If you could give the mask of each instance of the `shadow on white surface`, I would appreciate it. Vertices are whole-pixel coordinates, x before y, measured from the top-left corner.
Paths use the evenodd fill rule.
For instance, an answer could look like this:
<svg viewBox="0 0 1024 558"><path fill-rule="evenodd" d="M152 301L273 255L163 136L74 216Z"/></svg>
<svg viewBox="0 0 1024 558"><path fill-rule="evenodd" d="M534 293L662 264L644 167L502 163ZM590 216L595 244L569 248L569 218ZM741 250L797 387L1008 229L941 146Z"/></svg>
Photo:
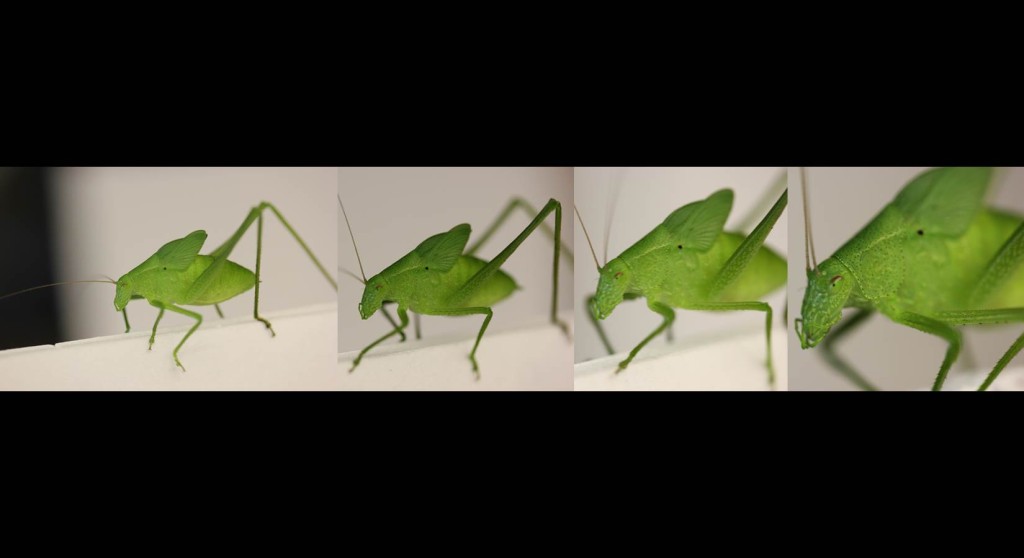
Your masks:
<svg viewBox="0 0 1024 558"><path fill-rule="evenodd" d="M189 327L171 327L159 329L152 351L147 350L151 326L136 324L131 333L0 352L0 390L337 390L340 385L332 363L336 352L336 305L329 303L265 315L272 323L277 336L273 338L263 325L250 316L221 319L204 315L204 322L182 347L179 357L188 372L176 367L171 354Z"/></svg>
<svg viewBox="0 0 1024 558"><path fill-rule="evenodd" d="M393 341L375 348L366 355L353 373L348 372L359 351L350 351L338 354L338 371L342 390L449 390L453 391L488 390L573 390L573 344L558 327L546 322L531 327L498 333L485 332L476 355L480 370L480 380L475 379L468 356L476 336L436 336L415 341L410 327L407 341L400 343ZM572 312L564 312L560 316L573 331Z"/></svg>
<svg viewBox="0 0 1024 558"><path fill-rule="evenodd" d="M575 364L575 390L581 391L633 390L638 391L765 391L770 389L764 364L766 349L763 327L743 335L726 337L712 335L672 344L654 341L641 351L625 371L615 374L618 364L628 356L627 352ZM777 327L772 330L772 346L777 390L785 391L788 384L788 363L785 331Z"/></svg>

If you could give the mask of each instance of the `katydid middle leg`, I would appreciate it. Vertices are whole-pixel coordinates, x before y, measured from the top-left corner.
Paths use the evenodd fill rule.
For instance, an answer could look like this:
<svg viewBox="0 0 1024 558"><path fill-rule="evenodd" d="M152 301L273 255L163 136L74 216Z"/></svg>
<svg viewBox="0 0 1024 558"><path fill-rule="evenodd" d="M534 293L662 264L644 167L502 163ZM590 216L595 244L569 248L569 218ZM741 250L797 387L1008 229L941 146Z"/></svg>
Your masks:
<svg viewBox="0 0 1024 558"><path fill-rule="evenodd" d="M743 311L745 310L765 312L766 342L767 351L766 364L768 375L768 382L773 390L775 387L775 375L771 347L772 309L770 305L764 302L756 301L748 302L716 302L688 305L683 309L702 311Z"/></svg>
<svg viewBox="0 0 1024 558"><path fill-rule="evenodd" d="M163 317L165 311L163 305L159 306L155 304L152 305L156 306L160 310L158 315L154 323L149 341L149 350L151 350L154 343L158 325Z"/></svg>
<svg viewBox="0 0 1024 558"><path fill-rule="evenodd" d="M202 315L171 304L166 304L158 302L151 302L151 304L161 310L157 320L157 324L165 309L187 316L197 321L188 331L175 348L172 355L177 366L184 372L185 370L178 357L178 352L190 336L198 329L202 322ZM154 333L155 335L156 324L154 324Z"/></svg>
<svg viewBox="0 0 1024 558"><path fill-rule="evenodd" d="M939 314L939 320L947 324L956 325L979 324L995 324L1015 322L1024 322L1024 308L1010 308L1004 309L971 311L944 312ZM986 391L1009 363L1024 347L1024 333L1015 341L997 363L977 391Z"/></svg>
<svg viewBox="0 0 1024 558"><path fill-rule="evenodd" d="M931 391L940 391L951 367L959 355L962 337L959 331L948 325L956 321L944 321L912 312L898 311L892 311L887 314L894 322L943 338L948 344L947 351Z"/></svg>
<svg viewBox="0 0 1024 558"><path fill-rule="evenodd" d="M475 357L476 352L483 335L489 324L493 315L492 309L487 307L468 307L470 308L447 309L436 309L422 312L427 315L452 316L462 316L476 314L482 314L486 316L479 331L469 357L476 380L480 379L479 367Z"/></svg>

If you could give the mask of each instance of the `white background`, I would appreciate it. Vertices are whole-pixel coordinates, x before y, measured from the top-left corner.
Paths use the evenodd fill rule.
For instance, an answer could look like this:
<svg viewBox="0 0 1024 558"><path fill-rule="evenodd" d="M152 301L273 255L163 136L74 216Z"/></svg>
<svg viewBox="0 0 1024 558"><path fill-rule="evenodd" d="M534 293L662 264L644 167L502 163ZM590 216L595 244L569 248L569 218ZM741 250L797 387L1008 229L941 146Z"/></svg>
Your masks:
<svg viewBox="0 0 1024 558"><path fill-rule="evenodd" d="M734 191L734 207L724 229L731 232L764 197L785 168L730 167L725 168L585 168L575 168L575 200L602 264L608 208L612 202L614 189L621 186L613 218L614 223L607 253L610 260L648 233L674 210L686 204L703 199L719 189L730 188ZM575 247L577 271L575 278L576 349L575 362L581 362L603 356L606 352L587 314L585 299L596 290L598 275L582 230L577 230ZM733 335L754 330L764 331L764 315L757 312L704 312L678 311L674 327L676 341L704 338L710 333ZM615 351L627 352L660 324L663 318L647 308L644 299L622 303L603 324ZM765 242L785 258L787 251L787 220L791 210L787 207ZM781 319L785 289L781 289L765 299L773 307L775 324ZM776 196L755 220L751 228L764 216Z"/></svg>
<svg viewBox="0 0 1024 558"><path fill-rule="evenodd" d="M261 201L273 202L331 273L336 269L336 168L67 168L59 170L54 215L57 226L57 272L59 279L99 279L103 273L117 279L157 251L164 244L200 228L209 235L201 253L209 253L236 231L251 208ZM336 300L336 293L271 211L265 211L261 279L261 314ZM124 333L123 318L113 308L114 286L98 284L58 287L60 307L68 316L66 332L70 340ZM256 229L255 221L229 256L231 260L255 271ZM158 311L143 300L135 300L127 308L133 332L150 330ZM226 317L252 316L253 290L221 304ZM190 318L167 312L160 324L161 328L195 323ZM202 314L207 323L219 319L212 307L187 307ZM173 347L179 336L169 339L158 335L154 350ZM180 353L185 361L189 344ZM148 344L141 341L140 350L145 351ZM203 333L201 327L189 342ZM276 329L278 336L288 332Z"/></svg>
<svg viewBox="0 0 1024 558"><path fill-rule="evenodd" d="M813 167L807 170L811 215L817 259L820 263L852 237L888 204L907 183L928 167ZM930 388L936 376L948 345L940 338L894 323L876 313L840 342L838 353L879 389L894 390ZM789 328L790 390L845 390L858 389L833 370L821 357L821 346L802 351L790 320ZM790 293L790 318L798 317L806 285L803 212L803 203L797 168L792 168L789 176L792 255L789 261ZM977 367L989 371L1024 328L1024 324L1002 326L963 328L965 344L975 357ZM1024 169L1014 168L997 177L989 193L989 205L1024 214ZM950 377L963 367L964 355L962 351L959 361L952 369ZM850 315L854 310L846 309L843 317Z"/></svg>
<svg viewBox="0 0 1024 558"><path fill-rule="evenodd" d="M339 192L349 216L367 277L373 276L408 253L429 236L447 231L459 223L470 223L472 230L469 247L515 196L524 197L538 212L551 197L562 202L562 239L569 247L573 245L572 189L572 169L567 167L520 167L516 168L340 168L339 173ZM503 265L502 270L511 275L522 289L495 305L487 334L546 322L551 311L552 241L538 228L520 246ZM338 351L343 352L361 349L391 329L379 312L364 321L360 318L357 307L362 295L363 285L340 272ZM464 317L421 316L424 339L452 334L475 337L484 317L475 315ZM517 209L476 255L486 260L495 256L519 234L534 217ZM338 222L338 245L340 265L358 275L359 268L342 214L335 200ZM560 263L559 308L572 309L572 266L563 259ZM482 373L486 374L487 365L477 354ZM554 228L553 211L544 221ZM388 305L389 311L397 321L395 305ZM412 323L406 333L414 339ZM486 333L481 343L481 352L487 341Z"/></svg>

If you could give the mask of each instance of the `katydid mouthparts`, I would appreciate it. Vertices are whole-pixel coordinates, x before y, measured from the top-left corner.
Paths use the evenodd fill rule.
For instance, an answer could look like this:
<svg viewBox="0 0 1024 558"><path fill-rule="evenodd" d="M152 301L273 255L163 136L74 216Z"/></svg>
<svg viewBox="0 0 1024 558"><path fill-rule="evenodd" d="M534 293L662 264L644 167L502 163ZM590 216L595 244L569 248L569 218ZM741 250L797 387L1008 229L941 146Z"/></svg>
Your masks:
<svg viewBox="0 0 1024 558"><path fill-rule="evenodd" d="M636 346L618 366L616 373L623 372L646 345L674 323L676 309L704 311L756 311L765 313L767 354L765 362L769 384L774 390L775 376L771 353L771 306L759 299L786 284L786 260L763 244L786 207L787 193L784 182L779 181L782 193L750 234L723 231L733 205L733 190L722 189L702 200L687 204L675 210L660 224L617 257L601 265L585 228L584 233L590 246L599 277L596 293L587 298L588 313L608 354L616 354L601 324L622 301L646 298L648 308L662 317L662 323Z"/></svg>
<svg viewBox="0 0 1024 558"><path fill-rule="evenodd" d="M877 311L896 323L939 337L947 343L947 350L931 389L941 390L953 363L957 360L963 341L959 326L1024 322L1024 218L986 205L983 201L992 181L993 169L985 167L933 168L914 177L862 230L819 264L814 256L807 193L806 169L800 169L805 208L807 287L795 328L802 350L821 345L826 362L855 385L869 391L876 387L835 352L836 343ZM1024 346L1024 335L1020 336L1001 357L978 389L986 390ZM853 308L857 311L843 321L842 309Z"/></svg>
<svg viewBox="0 0 1024 558"><path fill-rule="evenodd" d="M194 231L186 236L166 243L150 257L115 281L72 281L34 287L6 295L1 299L38 289L59 285L86 282L110 283L115 285L114 308L123 315L127 334L130 330L126 307L130 301L144 299L159 310L149 338L149 350L153 347L158 326L165 312L170 311L192 318L196 321L174 349L172 355L176 365L185 371L178 354L183 345L202 323L202 316L181 306L213 306L223 319L219 304L255 288L253 318L263 323L272 336L276 335L269 321L259 314L260 280L262 254L263 210L270 209L307 254L336 292L337 284L303 240L275 206L263 201L257 206L252 208L241 225L229 239L207 255L198 254L208 237L204 230ZM257 243L255 272L227 259L235 246L253 222L257 222Z"/></svg>
<svg viewBox="0 0 1024 558"><path fill-rule="evenodd" d="M470 224L459 224L447 231L429 237L400 259L377 274L366 278L347 214L339 195L339 201L359 263L362 280L350 273L365 286L358 308L359 316L365 321L380 310L391 325L391 331L371 343L358 353L349 372L353 372L368 352L379 344L396 335L405 340L404 330L409 324L409 311L417 315L452 316L483 315L484 319L469 355L475 380L481 379L476 354L482 338L493 316L492 306L508 298L518 287L514 279L500 268L532 232L540 227L553 241L552 292L550 320L568 336L568 326L557 317L559 264L563 251L570 266L573 254L561 240L562 208L559 201L551 198L540 211L535 211L525 199L513 199L472 246L467 247L471 232ZM494 258L488 261L477 257L476 253L517 207L532 216L532 220L520 234ZM395 323L384 307L388 304L397 304L399 323ZM550 213L554 213L554 231L543 222Z"/></svg>

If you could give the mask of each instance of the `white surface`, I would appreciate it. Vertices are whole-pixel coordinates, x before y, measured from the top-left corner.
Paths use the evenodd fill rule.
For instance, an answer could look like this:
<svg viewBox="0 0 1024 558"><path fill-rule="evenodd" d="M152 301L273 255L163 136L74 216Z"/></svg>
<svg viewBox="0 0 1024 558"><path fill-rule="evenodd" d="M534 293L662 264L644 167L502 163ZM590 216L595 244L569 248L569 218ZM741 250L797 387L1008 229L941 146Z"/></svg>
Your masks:
<svg viewBox="0 0 1024 558"><path fill-rule="evenodd" d="M896 196L900 189L927 167L811 167L808 171L812 225L817 259L823 261L849 240ZM940 338L897 324L876 313L838 344L838 353L880 390L913 390L934 382L948 345ZM821 357L821 346L801 351L791 320L799 316L806 285L803 210L803 198L799 181L798 169L794 166L789 175L790 200L789 205L792 249L789 264L790 351L793 356L790 390L858 390ZM962 327L966 350L974 356L974 368L991 368L1024 330L1024 324L1011 324L1004 326ZM989 194L988 205L1024 215L1024 169L1014 167L997 180ZM966 370L970 364L962 352L951 373ZM849 316L854 310L846 309L843 316Z"/></svg>
<svg viewBox="0 0 1024 558"><path fill-rule="evenodd" d="M336 168L95 168L60 168L54 200L56 231L56 280L99 279L103 273L117 279L157 251L164 244L201 228L209 234L201 253L208 254L236 231L250 210L262 200L275 204L333 276L336 268ZM265 313L335 301L338 295L271 211L264 211L261 299L261 312ZM124 332L123 319L113 308L114 286L94 284L57 287L62 312L67 315L66 339L82 339ZM229 259L255 272L257 224L253 223L230 255ZM159 312L144 301L134 301L126 307L133 327L150 327ZM253 290L221 304L226 317L252 315ZM161 326L190 325L190 318L167 312Z"/></svg>
<svg viewBox="0 0 1024 558"><path fill-rule="evenodd" d="M481 341L476 357L480 370L480 381L475 379L468 356L475 339L475 332L471 337L439 336L418 341L411 335L405 343L389 340L388 344L376 347L365 356L354 372L348 373L359 350L338 354L338 374L341 378L341 389L350 390L573 390L572 343L558 327L546 322L534 326L495 334L488 329ZM572 328L572 316L567 312L561 316Z"/></svg>
<svg viewBox="0 0 1024 558"><path fill-rule="evenodd" d="M735 194L733 210L726 224L726 231L737 230L739 224L766 194L784 168L722 167L714 168L593 168L577 167L575 171L575 202L591 236L598 259L604 264L604 243L608 212L616 185L622 185L615 208L607 258L613 258L648 233L678 207L704 198L719 189L732 188ZM574 281L576 320L582 325L576 341L576 363L607 355L588 316L585 299L596 290L598 275L584 235L578 224L575 238L576 272ZM662 323L662 318L647 307L644 299L622 303L603 324L614 349L621 350L632 347ZM696 313L679 310L674 331L678 342L700 337L710 332L727 334L752 323L763 323L763 314L755 312ZM787 220L791 210L788 206L767 239L765 243L784 257L787 253ZM766 299L778 316L784 305L785 289L781 288ZM763 217L763 213L754 221L754 225Z"/></svg>
<svg viewBox="0 0 1024 558"><path fill-rule="evenodd" d="M472 225L471 246L514 197L523 197L538 211L553 197L562 203L562 237L567 246L573 247L572 169L565 167L522 167L515 168L339 168L339 192L349 215L367 277L371 277L393 263L431 235L446 231L463 222ZM535 323L549 314L551 301L552 241L537 228L501 267L523 288L495 306L488 333L501 332ZM391 330L389 324L378 314L363 322L357 309L364 285L339 272L339 353L359 349ZM474 335L479 328L481 316L459 317L422 316L423 337L451 334ZM495 256L523 231L533 217L517 209L476 255L486 260ZM333 200L338 222L337 239L340 265L358 275L359 267L338 204ZM573 306L572 283L573 267L563 256L559 272L559 309L568 311ZM553 227L554 212L544 222ZM393 305L389 305L390 313L397 319Z"/></svg>
<svg viewBox="0 0 1024 558"><path fill-rule="evenodd" d="M943 391L977 391L992 370L980 370L971 373L951 374L947 378L946 382L943 387ZM1005 369L986 391L1024 391L1024 367ZM927 387L921 388L931 390L931 383Z"/></svg>
<svg viewBox="0 0 1024 558"><path fill-rule="evenodd" d="M763 326L759 331L726 338L710 336L696 337L687 342L666 343L653 341L638 355L625 371L615 374L618 364L628 356L627 352L575 365L575 390L580 391L638 390L644 391L765 391L770 389L764 364L766 350ZM788 363L784 331L776 327L772 332L773 359L776 375L776 390L785 391L788 384Z"/></svg>
<svg viewBox="0 0 1024 558"><path fill-rule="evenodd" d="M0 352L0 390L333 390L341 386L334 366L336 307L332 304L322 305L266 315L278 335L272 338L263 325L250 317L229 319L207 318L181 349L179 357L188 372L175 367L172 352L189 327L160 328L152 351L147 350L150 327L135 328L131 333Z"/></svg>

